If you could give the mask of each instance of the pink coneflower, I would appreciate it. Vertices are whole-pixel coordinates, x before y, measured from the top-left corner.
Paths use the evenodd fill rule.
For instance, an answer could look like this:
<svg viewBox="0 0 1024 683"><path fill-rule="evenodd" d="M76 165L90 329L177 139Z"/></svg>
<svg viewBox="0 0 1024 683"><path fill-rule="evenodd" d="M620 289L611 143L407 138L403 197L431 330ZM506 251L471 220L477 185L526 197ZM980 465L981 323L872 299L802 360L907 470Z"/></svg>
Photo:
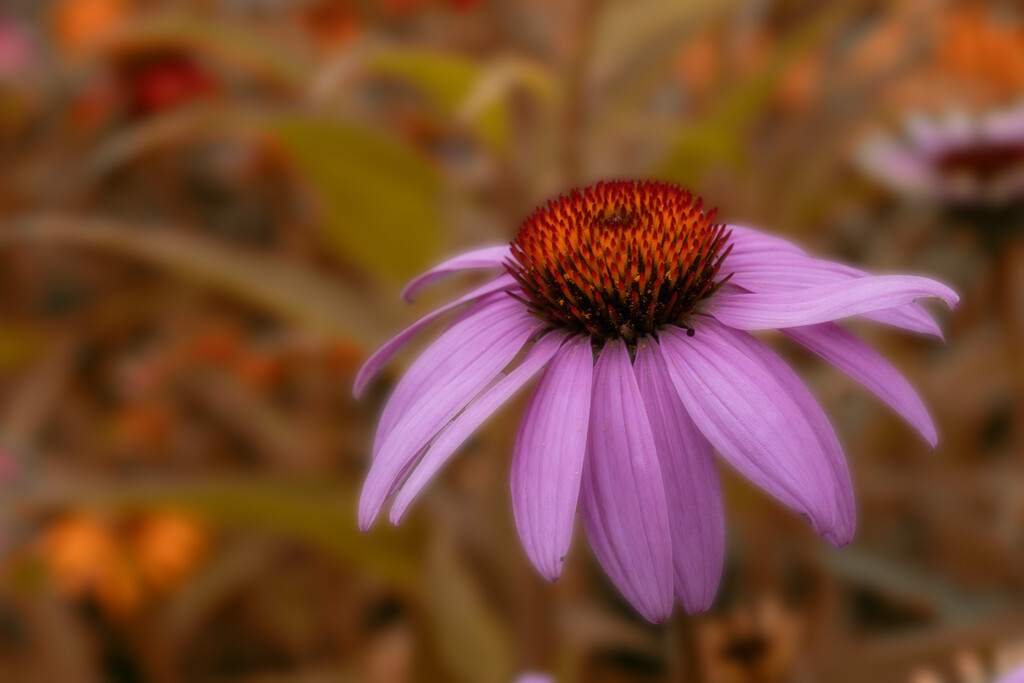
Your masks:
<svg viewBox="0 0 1024 683"><path fill-rule="evenodd" d="M961 112L933 119L918 114L907 119L905 136L878 134L859 150L858 162L865 171L882 182L900 191L947 203L993 205L1020 200L1024 195L1024 102L1016 107L993 111L975 117Z"/></svg>
<svg viewBox="0 0 1024 683"><path fill-rule="evenodd" d="M413 280L404 296L461 269L504 268L495 279L425 317L387 343L369 359L356 378L356 395L402 344L436 318L460 306L469 306L407 370L384 409L358 511L361 528L367 529L392 494L391 520L397 524L426 483L480 424L534 376L541 378L520 426L512 460L511 483L515 520L527 555L545 579L556 580L567 554L578 505L595 556L616 586L644 617L658 623L670 614L675 594L689 612L707 609L716 591L723 561L724 515L713 450L770 494L809 519L815 530L839 547L852 539L855 523L853 491L841 447L823 411L792 369L747 331L780 329L878 394L934 445L936 433L919 398L899 373L860 340L831 321L855 315L938 336L936 323L913 301L935 296L954 306L958 296L944 285L916 276L871 276L850 267L812 258L788 242L746 228L718 225L691 194L661 183L612 182L577 190L537 210L522 226L510 246L483 249L458 256Z"/></svg>

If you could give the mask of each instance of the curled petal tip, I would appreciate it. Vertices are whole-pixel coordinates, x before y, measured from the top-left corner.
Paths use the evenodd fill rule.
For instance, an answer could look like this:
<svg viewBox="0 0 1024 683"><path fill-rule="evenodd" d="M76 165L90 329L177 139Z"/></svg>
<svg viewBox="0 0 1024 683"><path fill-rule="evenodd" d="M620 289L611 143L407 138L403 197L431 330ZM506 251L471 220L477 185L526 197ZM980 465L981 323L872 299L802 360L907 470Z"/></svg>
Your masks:
<svg viewBox="0 0 1024 683"><path fill-rule="evenodd" d="M942 290L934 294L943 301L952 310L956 309L960 301L960 296L949 286L941 282L935 282Z"/></svg>
<svg viewBox="0 0 1024 683"><path fill-rule="evenodd" d="M373 373L367 370L367 366L364 365L357 374L352 389L352 395L357 400L362 400L367 386L373 377Z"/></svg>

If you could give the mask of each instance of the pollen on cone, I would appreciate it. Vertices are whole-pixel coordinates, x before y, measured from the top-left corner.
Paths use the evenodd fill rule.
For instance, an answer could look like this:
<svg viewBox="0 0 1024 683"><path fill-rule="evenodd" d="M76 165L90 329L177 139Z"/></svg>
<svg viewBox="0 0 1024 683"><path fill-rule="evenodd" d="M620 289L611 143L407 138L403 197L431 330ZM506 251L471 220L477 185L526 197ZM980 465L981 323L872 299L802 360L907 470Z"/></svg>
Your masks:
<svg viewBox="0 0 1024 683"><path fill-rule="evenodd" d="M630 343L666 324L685 324L685 319L725 281L717 277L728 235L723 226L713 223L714 211L704 211L701 200L667 183L627 181L601 183L576 191L540 208L524 222L510 248L516 262L507 267L522 287L528 305L535 314L557 326L589 334L597 340L620 337Z"/></svg>

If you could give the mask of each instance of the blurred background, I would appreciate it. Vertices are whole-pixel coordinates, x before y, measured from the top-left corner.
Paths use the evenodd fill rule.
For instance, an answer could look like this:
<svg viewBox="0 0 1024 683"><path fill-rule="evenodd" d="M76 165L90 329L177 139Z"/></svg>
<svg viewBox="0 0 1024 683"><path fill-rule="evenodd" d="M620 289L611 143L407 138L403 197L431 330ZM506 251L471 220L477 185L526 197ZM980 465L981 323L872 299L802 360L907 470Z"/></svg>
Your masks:
<svg viewBox="0 0 1024 683"><path fill-rule="evenodd" d="M527 669L549 671L561 682L621 681L982 683L1024 659L1024 9L1018 1L804 0L2 0L0 27L0 681L20 683L293 683L507 682ZM527 563L512 524L506 472L523 398L483 428L425 494L401 529L381 522L366 536L356 530L354 510L380 405L415 348L401 358L362 404L350 397L354 371L375 346L474 280L470 275L444 282L407 307L397 293L410 276L459 250L507 242L533 206L574 186L611 178L656 178L681 183L718 208L721 220L785 234L818 254L875 271L931 274L962 293L958 312L938 311L946 343L878 326L857 327L917 386L941 434L935 453L883 405L836 370L775 339L823 403L846 449L857 490L860 529L853 545L836 552L800 520L723 467L728 521L727 569L714 608L655 628L638 617L607 582L579 533L561 581L547 585Z"/></svg>

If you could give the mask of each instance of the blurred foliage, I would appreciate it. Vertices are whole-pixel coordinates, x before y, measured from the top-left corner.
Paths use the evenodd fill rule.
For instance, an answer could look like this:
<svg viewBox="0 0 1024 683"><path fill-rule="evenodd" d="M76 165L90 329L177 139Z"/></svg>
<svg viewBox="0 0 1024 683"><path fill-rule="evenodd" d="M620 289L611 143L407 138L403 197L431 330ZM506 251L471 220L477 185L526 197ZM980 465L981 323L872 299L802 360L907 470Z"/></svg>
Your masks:
<svg viewBox="0 0 1024 683"><path fill-rule="evenodd" d="M347 258L360 265L402 281L425 269L437 259L441 222L439 200L440 181L431 167L405 147L368 128L342 124L336 121L305 119L297 117L280 117L257 122L256 126L281 147L316 191L323 211L323 222L328 240ZM403 245L401 250L391 249L396 244Z"/></svg>

